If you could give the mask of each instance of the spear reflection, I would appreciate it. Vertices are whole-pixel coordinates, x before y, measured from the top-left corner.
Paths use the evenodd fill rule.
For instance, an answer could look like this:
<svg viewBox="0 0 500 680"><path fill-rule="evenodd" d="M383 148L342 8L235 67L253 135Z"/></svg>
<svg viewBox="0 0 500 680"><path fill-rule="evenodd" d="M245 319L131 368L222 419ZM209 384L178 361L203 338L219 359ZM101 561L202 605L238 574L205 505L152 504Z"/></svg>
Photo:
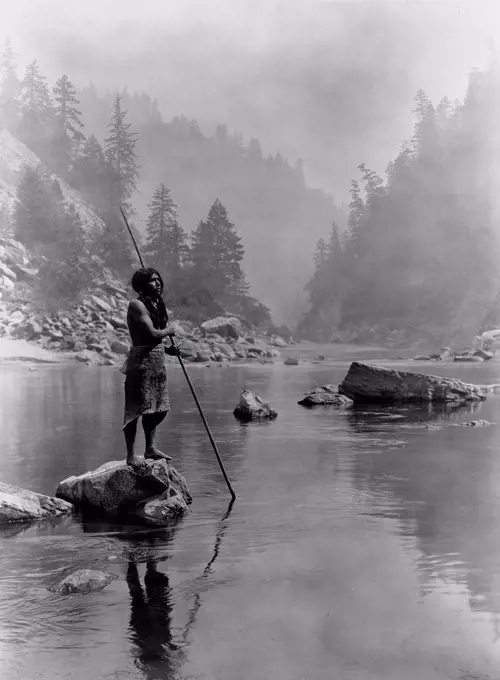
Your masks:
<svg viewBox="0 0 500 680"><path fill-rule="evenodd" d="M165 573L158 571L157 566L162 559L154 556L154 550L148 550L144 588L141 584L136 561L129 558L126 578L131 598L131 606L130 627L133 641L138 651L137 662L145 676L150 680L165 680L181 660L182 652L201 606L200 582L211 573L213 565L219 554L223 538L227 529L227 520L232 510L234 499L232 499L223 517L220 519L212 555L201 575L192 581L190 585L198 586L193 605L190 609L187 622L180 636L180 643L175 643L172 631L172 612L173 608L172 591L168 577ZM148 536L148 542L154 542L155 534ZM174 536L172 531L168 543L172 542Z"/></svg>

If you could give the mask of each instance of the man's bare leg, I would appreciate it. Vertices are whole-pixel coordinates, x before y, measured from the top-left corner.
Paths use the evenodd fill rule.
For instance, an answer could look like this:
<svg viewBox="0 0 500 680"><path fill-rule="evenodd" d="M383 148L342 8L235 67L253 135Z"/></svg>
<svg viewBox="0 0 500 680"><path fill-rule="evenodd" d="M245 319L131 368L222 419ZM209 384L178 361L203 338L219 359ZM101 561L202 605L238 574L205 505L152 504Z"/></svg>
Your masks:
<svg viewBox="0 0 500 680"><path fill-rule="evenodd" d="M138 419L135 419L126 425L123 429L126 443L127 452L126 463L131 466L140 467L145 465L145 461L135 454L135 444L137 429L137 425Z"/></svg>
<svg viewBox="0 0 500 680"><path fill-rule="evenodd" d="M147 459L157 459L172 460L171 457L158 450L155 444L156 438L156 431L159 424L165 419L167 412L161 412L159 413L144 415L142 421L146 444L144 457Z"/></svg>

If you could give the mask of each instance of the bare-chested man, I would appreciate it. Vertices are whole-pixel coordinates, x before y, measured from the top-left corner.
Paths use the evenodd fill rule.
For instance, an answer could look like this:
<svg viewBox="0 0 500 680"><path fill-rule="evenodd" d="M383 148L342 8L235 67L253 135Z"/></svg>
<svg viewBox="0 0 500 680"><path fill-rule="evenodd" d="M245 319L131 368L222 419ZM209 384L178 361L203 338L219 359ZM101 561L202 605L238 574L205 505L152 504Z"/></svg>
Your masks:
<svg viewBox="0 0 500 680"><path fill-rule="evenodd" d="M132 281L132 287L138 294L138 298L130 301L127 316L127 321L132 343L128 357L122 369L126 376L125 383L125 409L123 429L126 441L127 453L126 463L133 466L143 466L145 460L135 454L135 446L138 418L142 416L142 423L145 436L145 459L172 459L157 449L155 441L157 427L164 419L170 409L165 358L165 352L172 355L178 355L177 347L166 347L162 342L167 336L176 334L167 328L168 316L162 296L164 284L160 275L154 268L144 268L135 272Z"/></svg>

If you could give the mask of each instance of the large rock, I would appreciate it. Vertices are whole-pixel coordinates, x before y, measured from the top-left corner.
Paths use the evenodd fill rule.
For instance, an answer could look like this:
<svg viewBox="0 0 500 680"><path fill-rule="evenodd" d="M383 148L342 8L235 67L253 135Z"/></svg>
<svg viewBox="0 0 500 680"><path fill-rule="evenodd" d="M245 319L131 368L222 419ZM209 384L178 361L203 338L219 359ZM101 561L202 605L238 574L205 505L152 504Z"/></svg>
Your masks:
<svg viewBox="0 0 500 680"><path fill-rule="evenodd" d="M474 356L477 356L481 358L485 361L491 360L494 356L493 352L482 349L479 349L474 352Z"/></svg>
<svg viewBox="0 0 500 680"><path fill-rule="evenodd" d="M243 335L243 328L240 321L234 317L218 317L201 323L201 327L206 334L215 333L224 338L231 337L237 339Z"/></svg>
<svg viewBox="0 0 500 680"><path fill-rule="evenodd" d="M327 405L347 406L353 403L352 399L338 392L338 387L334 385L325 385L313 389L306 393L305 397L297 403L300 405L306 406Z"/></svg>
<svg viewBox="0 0 500 680"><path fill-rule="evenodd" d="M234 416L239 419L244 421L274 419L278 416L277 412L273 409L257 395L248 389L244 389L241 394L239 403L233 411Z"/></svg>
<svg viewBox="0 0 500 680"><path fill-rule="evenodd" d="M73 505L65 500L51 497L4 483L0 483L0 524L15 522L25 522L49 519L62 515L69 515L73 510Z"/></svg>
<svg viewBox="0 0 500 680"><path fill-rule="evenodd" d="M135 516L147 521L150 514L155 516L154 524L159 522L158 518L165 522L182 512L186 511L192 499L183 476L164 460L146 461L146 466L142 468L132 468L122 461L112 461L104 464L95 470L77 476L73 476L61 482L57 488L56 497L64 499L83 509L115 517ZM144 503L155 501L155 511L144 510ZM158 510L158 503L163 504L165 512Z"/></svg>
<svg viewBox="0 0 500 680"><path fill-rule="evenodd" d="M352 362L347 375L339 386L339 393L351 398L355 402L449 402L460 403L485 400L485 391L481 386L463 383L459 380L430 375L399 371L360 363Z"/></svg>
<svg viewBox="0 0 500 680"><path fill-rule="evenodd" d="M98 570L86 569L81 569L67 576L60 581L49 588L50 591L64 595L75 594L87 594L93 592L98 592L102 590L118 576Z"/></svg>
<svg viewBox="0 0 500 680"><path fill-rule="evenodd" d="M124 342L117 340L115 340L111 342L110 347L111 351L117 354L120 354L127 355L130 349L130 345Z"/></svg>
<svg viewBox="0 0 500 680"><path fill-rule="evenodd" d="M466 353L468 354L458 354L454 356L454 362L471 363L481 363L485 360L482 356L474 354Z"/></svg>

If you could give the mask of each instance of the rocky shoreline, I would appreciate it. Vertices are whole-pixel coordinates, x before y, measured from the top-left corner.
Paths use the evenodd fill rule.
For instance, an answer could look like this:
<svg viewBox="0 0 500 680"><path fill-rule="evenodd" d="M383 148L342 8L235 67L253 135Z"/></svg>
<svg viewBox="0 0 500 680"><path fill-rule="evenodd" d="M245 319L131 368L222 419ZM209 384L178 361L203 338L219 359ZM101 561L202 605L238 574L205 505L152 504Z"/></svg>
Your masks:
<svg viewBox="0 0 500 680"><path fill-rule="evenodd" d="M37 301L37 273L28 250L15 239L0 237L0 339L23 340L54 355L89 364L112 365L122 363L131 346L126 321L128 302L136 294L123 283L117 280L104 270L100 281L96 281L92 293L86 294L69 309L44 309ZM200 325L187 321L176 320L174 314L169 312L172 328L176 331L177 342L186 361L199 363L255 360L269 362L280 355L279 349L287 346L287 342L281 337L264 333L248 327L239 319L229 316L206 320ZM167 361L174 362L176 358L167 356Z"/></svg>
<svg viewBox="0 0 500 680"><path fill-rule="evenodd" d="M70 311L57 311L42 313L34 308L33 303L6 299L0 300L0 342L19 340L41 350L37 358L36 352L28 352L28 358L50 361L51 357L104 366L122 363L131 346L126 321L126 312L130 295L113 284L105 283L99 295L87 295ZM176 340L185 361L201 363L255 360L269 362L280 356L279 348L287 347L287 342L279 336L267 335L244 327L238 319L233 317L220 317L206 321L199 326L187 321L173 320L170 325L176 333ZM166 356L167 361L176 362L175 357ZM17 359L14 346L11 351Z"/></svg>

